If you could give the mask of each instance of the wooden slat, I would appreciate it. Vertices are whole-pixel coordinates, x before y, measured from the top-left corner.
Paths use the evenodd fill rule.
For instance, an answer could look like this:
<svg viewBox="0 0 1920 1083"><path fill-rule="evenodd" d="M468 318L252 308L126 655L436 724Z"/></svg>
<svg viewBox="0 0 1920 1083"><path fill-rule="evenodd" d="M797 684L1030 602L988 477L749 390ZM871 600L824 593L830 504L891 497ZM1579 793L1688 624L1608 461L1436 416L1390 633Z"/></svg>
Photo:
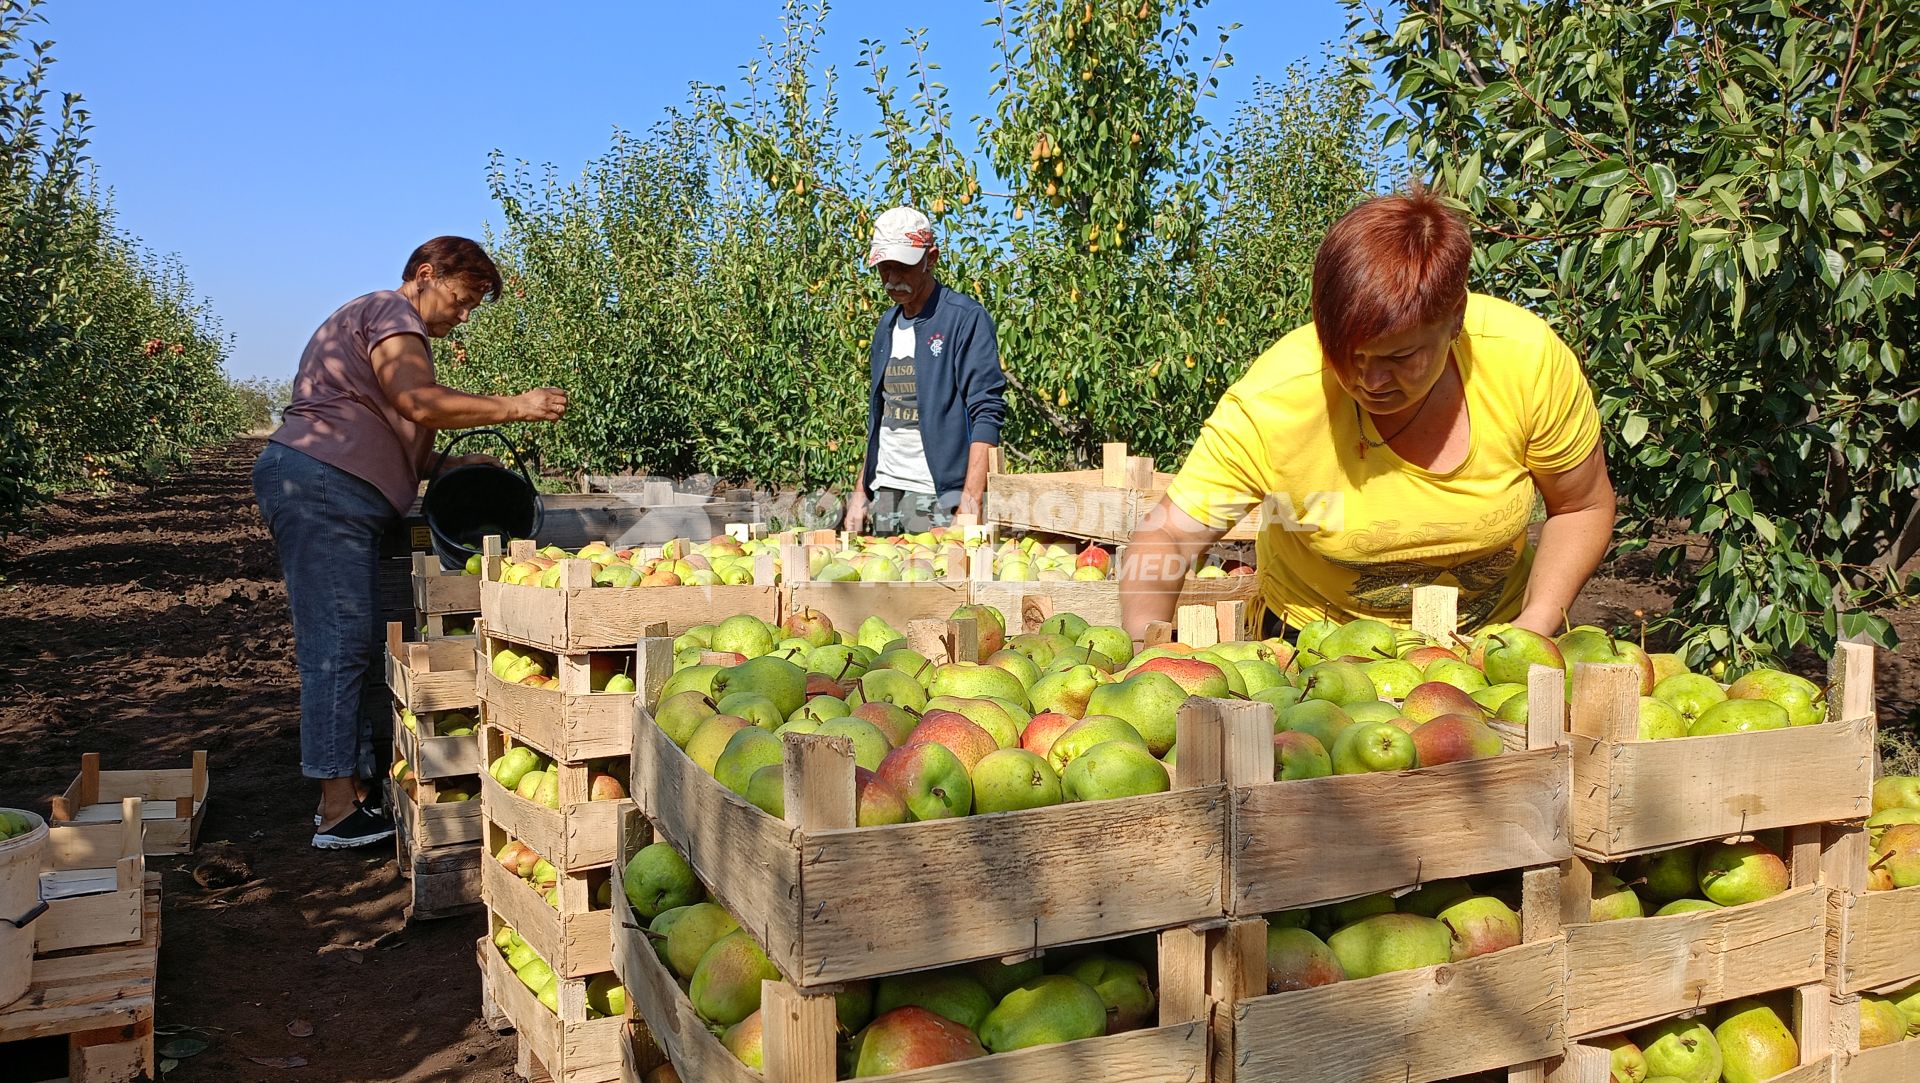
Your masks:
<svg viewBox="0 0 1920 1083"><path fill-rule="evenodd" d="M1035 582L981 582L972 584L972 597L975 602L992 605L1006 614L1020 613L1028 600L1046 598L1055 613L1075 613L1092 624L1116 626L1121 624L1119 585L1115 580L1097 581ZM1259 590L1256 576L1230 576L1216 579L1198 579L1189 577L1183 581L1177 601L1178 606L1198 605L1211 606L1227 602L1249 602L1256 598Z"/></svg>
<svg viewBox="0 0 1920 1083"><path fill-rule="evenodd" d="M1778 730L1648 741L1607 742L1580 735L1573 736L1573 843L1579 851L1609 861L1658 849L1765 829L1859 819L1869 812L1875 722L1869 717Z"/></svg>
<svg viewBox="0 0 1920 1083"><path fill-rule="evenodd" d="M481 803L487 818L565 871L578 871L607 864L613 860L616 820L627 801L584 802L555 810L521 798L502 787L489 775L481 773Z"/></svg>
<svg viewBox="0 0 1920 1083"><path fill-rule="evenodd" d="M1607 1034L1674 1015L1704 1005L1817 981L1824 975L1826 888L1811 884L1756 903L1714 911L1566 926L1568 1031L1575 1036Z"/></svg>
<svg viewBox="0 0 1920 1083"><path fill-rule="evenodd" d="M558 975L568 978L588 977L611 969L611 910L593 910L582 913L562 913L547 904L532 886L489 857L481 861L481 877L484 900L490 908L517 931L550 965Z"/></svg>
<svg viewBox="0 0 1920 1083"><path fill-rule="evenodd" d="M1385 1083L1423 1083L1555 1057L1565 1049L1561 976L1565 944L1553 939L1519 946L1462 962L1253 998L1223 1008L1215 1055L1215 1079L1230 1078L1236 1083Z"/></svg>
<svg viewBox="0 0 1920 1083"><path fill-rule="evenodd" d="M644 635L653 624L664 622L675 636L696 625L746 612L770 621L779 619L779 589L772 586L653 587L561 589L499 583L490 577L481 587L481 608L489 631L514 642L560 653L626 648Z"/></svg>
<svg viewBox="0 0 1920 1083"><path fill-rule="evenodd" d="M535 688L503 681L486 669L479 673L479 695L487 710L487 721L516 735L554 759L575 762L595 758L625 756L630 752L630 718L635 697L633 693L600 693L570 694L549 688Z"/></svg>
<svg viewBox="0 0 1920 1083"><path fill-rule="evenodd" d="M783 981L762 981L761 1006L764 1076L782 1083L834 1083L837 1077L836 1046L836 1003L832 994L808 996Z"/></svg>
<svg viewBox="0 0 1920 1083"><path fill-rule="evenodd" d="M1020 474L988 474L984 521L1012 533L1048 533L1114 544L1124 543L1159 504L1173 476L1158 472L1150 474L1150 488L1109 487L1103 471L1071 471L1067 472ZM1224 535L1228 541L1250 541L1258 537L1261 514L1257 507ZM1133 480L1147 480L1136 474Z"/></svg>
<svg viewBox="0 0 1920 1083"><path fill-rule="evenodd" d="M804 835L801 852L804 985L816 985L984 958L1219 917L1224 803L1221 789L1201 789L1008 813ZM965 885L967 905L957 907L948 889L934 885Z"/></svg>
<svg viewBox="0 0 1920 1083"><path fill-rule="evenodd" d="M1920 979L1920 886L1896 890L1869 892L1857 895L1835 890L1829 900L1828 945L1829 983L1842 995L1873 990L1911 979Z"/></svg>
<svg viewBox="0 0 1920 1083"><path fill-rule="evenodd" d="M1920 1078L1920 1041L1911 1038L1897 1043L1855 1053L1839 1053L1834 1056L1835 1068L1834 1083L1912 1083Z"/></svg>
<svg viewBox="0 0 1920 1083"><path fill-rule="evenodd" d="M908 623L915 620L947 620L958 607L969 602L968 584L944 581L925 582L854 582L838 583L814 582L795 587L789 593L786 609L791 613L809 607L823 613L836 629L853 636L867 617L876 616L886 620L902 633L906 633Z"/></svg>
<svg viewBox="0 0 1920 1083"><path fill-rule="evenodd" d="M1344 899L1422 882L1560 862L1570 856L1566 831L1568 755L1566 748L1548 748L1406 772L1337 776L1270 783L1235 789L1232 823L1230 913L1246 916Z"/></svg>
<svg viewBox="0 0 1920 1083"><path fill-rule="evenodd" d="M1043 1081L1099 1081L1103 1083L1169 1083L1204 1080L1206 1071L1207 1026L1196 1022L1026 1049L887 1076L898 1083L1039 1083Z"/></svg>
<svg viewBox="0 0 1920 1083"><path fill-rule="evenodd" d="M27 993L0 1009L0 1043L56 1035L65 1035L150 1022L153 1016L160 934L160 876L150 872L143 886L143 930L139 943L61 951L36 957Z"/></svg>
<svg viewBox="0 0 1920 1083"><path fill-rule="evenodd" d="M1413 630L1433 640L1443 643L1448 643L1458 627L1457 608L1459 591L1453 587L1429 585L1414 588L1411 619L1410 623Z"/></svg>

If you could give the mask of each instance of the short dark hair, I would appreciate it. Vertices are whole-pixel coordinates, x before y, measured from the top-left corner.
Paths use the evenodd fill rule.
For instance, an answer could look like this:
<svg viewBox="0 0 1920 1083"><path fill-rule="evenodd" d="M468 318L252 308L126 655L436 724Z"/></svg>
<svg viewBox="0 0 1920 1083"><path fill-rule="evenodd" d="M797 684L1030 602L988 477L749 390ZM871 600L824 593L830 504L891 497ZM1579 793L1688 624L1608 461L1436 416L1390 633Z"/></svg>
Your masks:
<svg viewBox="0 0 1920 1083"><path fill-rule="evenodd" d="M483 289L485 299L496 299L503 294L503 279L497 267L479 243L467 238L455 236L438 236L422 244L413 251L403 271L402 282L413 281L421 264L431 264L437 276L464 280Z"/></svg>
<svg viewBox="0 0 1920 1083"><path fill-rule="evenodd" d="M1459 310L1465 299L1473 244L1465 221L1416 180L1405 193L1372 198L1347 213L1328 231L1317 252L1313 270L1311 309L1325 362L1344 375L1357 348L1381 336L1436 322Z"/></svg>

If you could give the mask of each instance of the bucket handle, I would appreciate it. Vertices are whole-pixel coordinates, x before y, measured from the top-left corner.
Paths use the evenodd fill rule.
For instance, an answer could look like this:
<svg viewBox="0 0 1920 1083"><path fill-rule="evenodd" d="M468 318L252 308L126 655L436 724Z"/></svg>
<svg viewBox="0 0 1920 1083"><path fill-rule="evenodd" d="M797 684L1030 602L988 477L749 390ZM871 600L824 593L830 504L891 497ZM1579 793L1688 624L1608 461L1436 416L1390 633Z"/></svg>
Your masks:
<svg viewBox="0 0 1920 1083"><path fill-rule="evenodd" d="M538 490L519 450L503 433L493 428L477 428L463 431L454 437L440 450L428 483L429 494L438 481L447 458L455 447L470 437L486 435L496 438L505 446L520 474L535 494L535 521L531 535L537 537L544 520L544 504L538 498Z"/></svg>
<svg viewBox="0 0 1920 1083"><path fill-rule="evenodd" d="M10 925L17 930L24 929L49 910L49 904L43 900L34 907L17 919L0 918L0 924Z"/></svg>

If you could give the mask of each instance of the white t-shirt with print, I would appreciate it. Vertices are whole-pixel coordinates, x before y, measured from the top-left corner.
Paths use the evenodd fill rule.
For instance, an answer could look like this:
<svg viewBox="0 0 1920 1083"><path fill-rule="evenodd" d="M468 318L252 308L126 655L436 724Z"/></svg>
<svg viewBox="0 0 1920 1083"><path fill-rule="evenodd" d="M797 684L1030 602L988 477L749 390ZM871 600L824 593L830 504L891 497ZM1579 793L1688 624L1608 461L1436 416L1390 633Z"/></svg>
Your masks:
<svg viewBox="0 0 1920 1083"><path fill-rule="evenodd" d="M879 429L874 488L891 488L913 493L932 494L936 491L924 450L919 420L915 355L917 342L914 321L901 314L894 324L890 356L883 378L881 419Z"/></svg>

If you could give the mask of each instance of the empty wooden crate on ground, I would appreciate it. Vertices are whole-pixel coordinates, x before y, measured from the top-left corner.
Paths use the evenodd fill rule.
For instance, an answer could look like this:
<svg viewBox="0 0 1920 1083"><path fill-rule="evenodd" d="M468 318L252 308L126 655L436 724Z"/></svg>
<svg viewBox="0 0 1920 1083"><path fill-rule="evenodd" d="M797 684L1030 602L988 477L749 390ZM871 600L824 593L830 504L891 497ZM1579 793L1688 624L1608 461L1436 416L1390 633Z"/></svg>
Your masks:
<svg viewBox="0 0 1920 1083"><path fill-rule="evenodd" d="M193 849L204 813L209 787L206 751L193 751L189 768L102 771L99 753L84 753L80 774L64 793L52 799L52 823L118 823L122 818L122 798L140 798L145 835L145 851L148 856L187 853Z"/></svg>
<svg viewBox="0 0 1920 1083"><path fill-rule="evenodd" d="M141 932L137 942L48 952L34 959L31 983L23 997L0 1009L0 1066L13 1057L4 1043L64 1035L68 1044L68 1080L72 1083L131 1083L136 1080L156 1078L153 1035L161 909L159 873L148 873L142 887Z"/></svg>
<svg viewBox="0 0 1920 1083"><path fill-rule="evenodd" d="M50 908L30 927L38 953L132 942L141 939L146 870L143 843L143 823L139 798L124 798L118 822L49 825L47 869L40 874L40 897Z"/></svg>

